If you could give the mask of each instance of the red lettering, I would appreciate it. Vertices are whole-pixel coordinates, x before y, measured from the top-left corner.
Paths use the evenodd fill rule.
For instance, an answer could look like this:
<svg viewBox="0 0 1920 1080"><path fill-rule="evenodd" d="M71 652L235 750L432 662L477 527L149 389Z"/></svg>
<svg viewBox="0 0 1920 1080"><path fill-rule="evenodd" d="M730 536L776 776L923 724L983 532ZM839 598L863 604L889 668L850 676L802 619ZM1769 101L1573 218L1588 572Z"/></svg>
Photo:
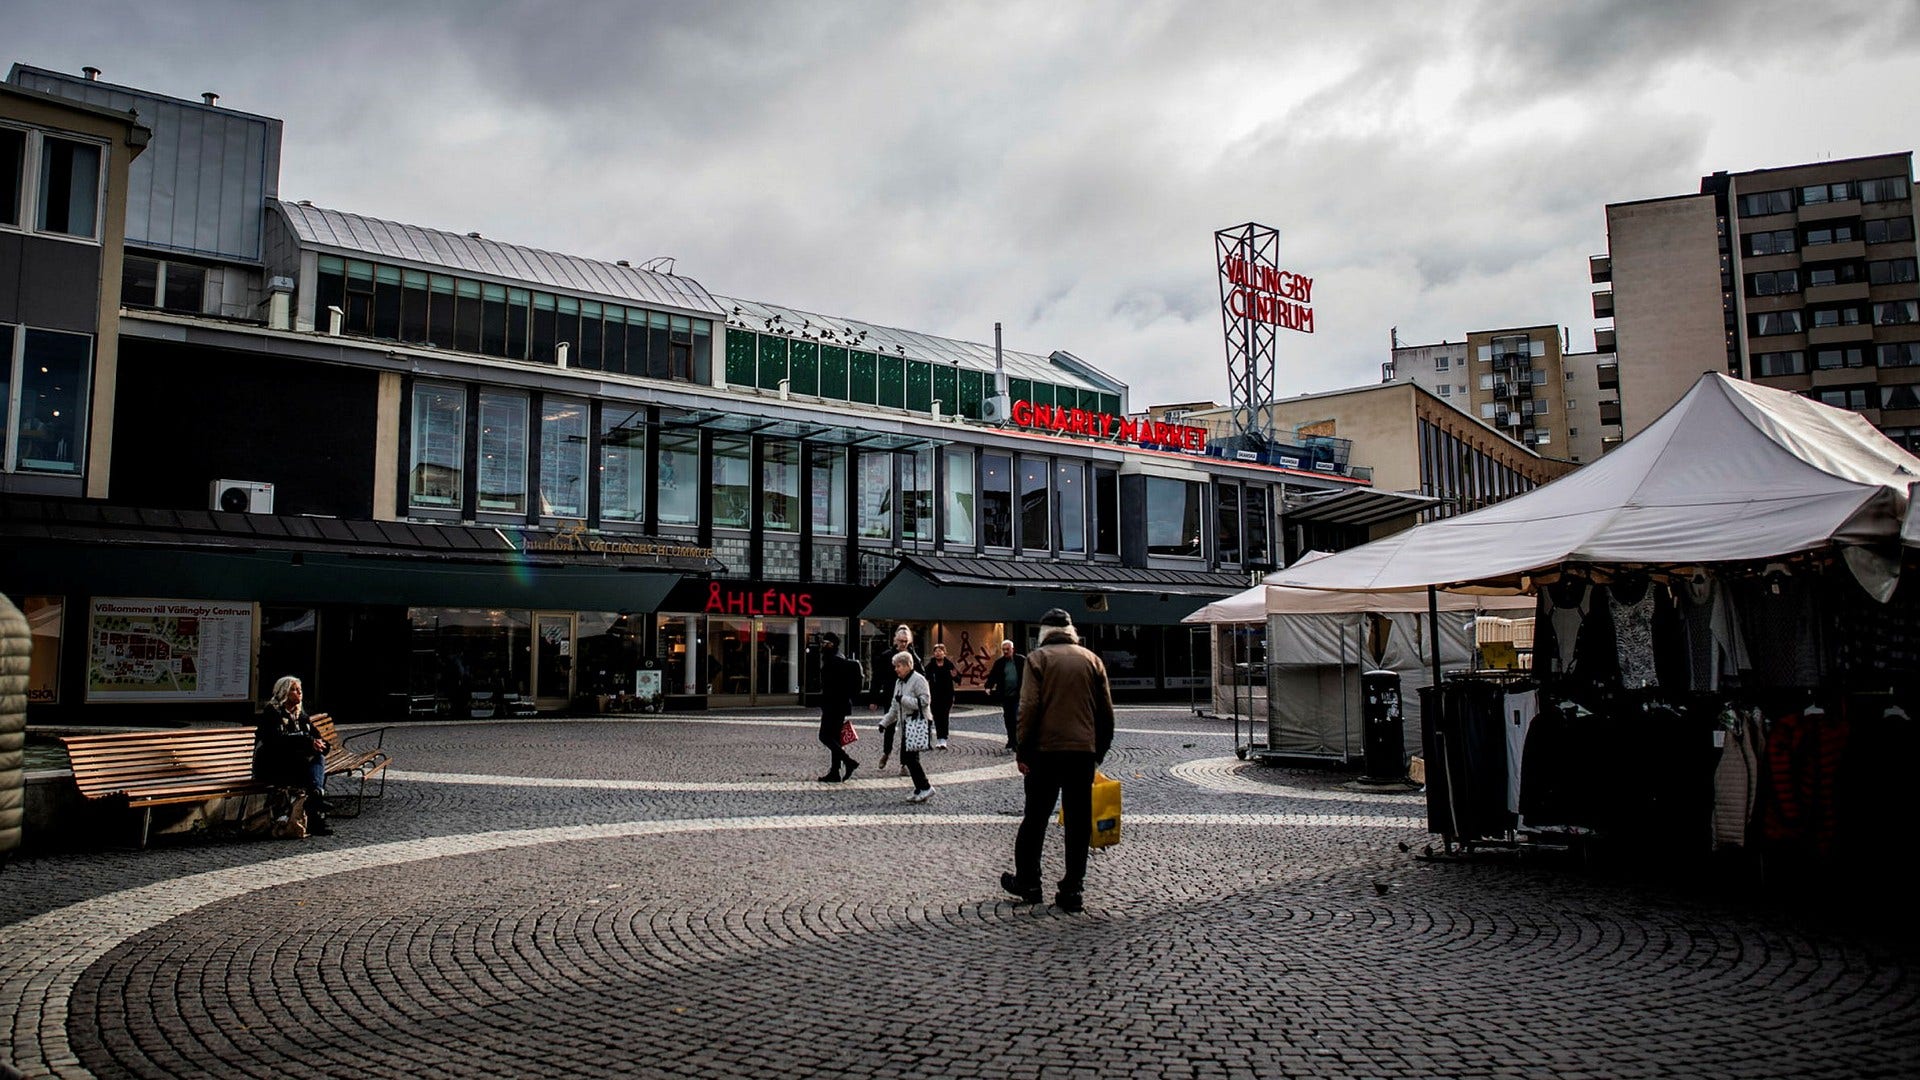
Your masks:
<svg viewBox="0 0 1920 1080"><path fill-rule="evenodd" d="M1112 414L1101 413L1100 416L1101 425L1099 434L1103 437L1110 435L1114 424L1115 418Z"/></svg>
<svg viewBox="0 0 1920 1080"><path fill-rule="evenodd" d="M1019 426L1025 427L1032 426L1034 419L1034 407L1030 401L1020 400L1012 403L1010 412L1012 421Z"/></svg>
<svg viewBox="0 0 1920 1080"><path fill-rule="evenodd" d="M1200 429L1189 427L1183 431L1183 444L1187 450L1196 450L1200 449L1199 437Z"/></svg>
<svg viewBox="0 0 1920 1080"><path fill-rule="evenodd" d="M797 614L801 616L809 616L813 614L814 609L810 594L800 594L796 599Z"/></svg>
<svg viewBox="0 0 1920 1080"><path fill-rule="evenodd" d="M731 614L747 614L744 597L737 593L729 593L726 599L726 613Z"/></svg>
<svg viewBox="0 0 1920 1080"><path fill-rule="evenodd" d="M1128 442L1135 441L1139 438L1140 423L1135 418L1123 417L1118 420L1117 436L1119 440Z"/></svg>
<svg viewBox="0 0 1920 1080"><path fill-rule="evenodd" d="M1207 439L1207 434L1205 429L1196 428L1191 430L1194 437L1193 448L1196 451L1204 451Z"/></svg>
<svg viewBox="0 0 1920 1080"><path fill-rule="evenodd" d="M721 586L717 583L710 583L708 599L704 611L711 612L724 610L721 594Z"/></svg>

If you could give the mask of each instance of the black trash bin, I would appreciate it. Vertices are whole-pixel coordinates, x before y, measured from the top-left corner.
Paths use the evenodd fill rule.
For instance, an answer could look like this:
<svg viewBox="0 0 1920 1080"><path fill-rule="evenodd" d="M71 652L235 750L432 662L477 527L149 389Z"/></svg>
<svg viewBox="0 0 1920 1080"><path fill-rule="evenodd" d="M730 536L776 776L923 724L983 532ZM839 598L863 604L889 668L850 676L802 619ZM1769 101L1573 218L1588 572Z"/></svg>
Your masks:
<svg viewBox="0 0 1920 1080"><path fill-rule="evenodd" d="M1362 673L1362 708L1364 779L1370 782L1393 783L1404 781L1406 776L1403 736L1404 725L1400 694L1401 678L1396 671L1380 669Z"/></svg>

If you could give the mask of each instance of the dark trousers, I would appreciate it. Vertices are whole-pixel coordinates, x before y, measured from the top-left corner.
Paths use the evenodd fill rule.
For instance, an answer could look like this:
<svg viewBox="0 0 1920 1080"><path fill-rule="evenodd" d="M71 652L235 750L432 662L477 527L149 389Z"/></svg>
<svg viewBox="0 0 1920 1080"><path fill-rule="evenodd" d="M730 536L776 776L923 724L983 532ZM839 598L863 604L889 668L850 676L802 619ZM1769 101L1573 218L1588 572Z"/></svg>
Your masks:
<svg viewBox="0 0 1920 1080"><path fill-rule="evenodd" d="M901 762L908 770L916 792L926 790L931 786L920 762L920 751L903 750L901 754Z"/></svg>
<svg viewBox="0 0 1920 1080"><path fill-rule="evenodd" d="M1012 749L1016 747L1018 718L1020 705L1018 697L1002 701L1004 723L1006 728L1007 748Z"/></svg>
<svg viewBox="0 0 1920 1080"><path fill-rule="evenodd" d="M1015 874L1021 884L1039 888L1042 850L1047 829L1057 803L1064 808L1064 849L1065 872L1058 885L1063 892L1081 892L1084 881L1091 827L1091 789L1095 768L1095 755L1090 752L1036 752L1029 761L1029 769L1025 776L1025 811L1016 839Z"/></svg>
<svg viewBox="0 0 1920 1080"><path fill-rule="evenodd" d="M846 716L832 716L823 714L820 722L819 741L831 752L830 774L839 774L843 765L857 764L845 750L841 743L841 733Z"/></svg>
<svg viewBox="0 0 1920 1080"><path fill-rule="evenodd" d="M931 707L935 728L936 738L943 740L949 738L949 720L954 698L953 692L943 694L936 693L932 695Z"/></svg>

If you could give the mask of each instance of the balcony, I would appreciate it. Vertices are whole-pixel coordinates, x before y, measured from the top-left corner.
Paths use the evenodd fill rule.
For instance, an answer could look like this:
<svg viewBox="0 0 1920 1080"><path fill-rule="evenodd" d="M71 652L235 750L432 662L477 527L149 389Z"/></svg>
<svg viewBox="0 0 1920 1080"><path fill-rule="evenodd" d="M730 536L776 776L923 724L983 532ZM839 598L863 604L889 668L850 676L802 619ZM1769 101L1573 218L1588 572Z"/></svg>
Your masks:
<svg viewBox="0 0 1920 1080"><path fill-rule="evenodd" d="M1601 328L1595 330L1595 351L1600 352L1616 352L1616 331L1612 328Z"/></svg>
<svg viewBox="0 0 1920 1080"><path fill-rule="evenodd" d="M1806 288L1804 294L1804 302L1810 305L1836 302L1866 300L1869 294L1869 285L1863 281L1859 281Z"/></svg>
<svg viewBox="0 0 1920 1080"><path fill-rule="evenodd" d="M1808 328L1806 338L1809 345L1839 344L1871 341L1873 336L1873 327L1867 324L1863 324L1819 327Z"/></svg>
<svg viewBox="0 0 1920 1080"><path fill-rule="evenodd" d="M1857 220L1861 215L1861 203L1857 198L1832 202L1802 205L1799 210L1798 217L1802 223L1852 218Z"/></svg>
<svg viewBox="0 0 1920 1080"><path fill-rule="evenodd" d="M1610 255L1594 255L1589 257L1590 276L1592 284L1605 284L1611 282L1611 259Z"/></svg>
<svg viewBox="0 0 1920 1080"><path fill-rule="evenodd" d="M1618 424L1622 423L1621 414L1621 406L1619 400L1601 401L1598 412L1600 421L1603 424Z"/></svg>
<svg viewBox="0 0 1920 1080"><path fill-rule="evenodd" d="M1800 257L1803 261L1810 262L1817 261L1821 263L1864 259L1866 252L1864 241L1857 240L1818 244L1807 244L1802 247Z"/></svg>
<svg viewBox="0 0 1920 1080"><path fill-rule="evenodd" d="M1593 314L1595 318L1609 319L1614 317L1614 296L1611 290L1596 291L1593 295Z"/></svg>

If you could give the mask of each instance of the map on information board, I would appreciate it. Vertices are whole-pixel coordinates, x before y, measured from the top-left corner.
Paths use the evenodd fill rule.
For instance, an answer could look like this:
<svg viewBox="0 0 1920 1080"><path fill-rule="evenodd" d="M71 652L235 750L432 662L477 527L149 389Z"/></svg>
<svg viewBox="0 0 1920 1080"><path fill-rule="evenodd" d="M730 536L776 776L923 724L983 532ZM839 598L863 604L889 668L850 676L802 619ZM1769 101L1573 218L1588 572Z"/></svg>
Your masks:
<svg viewBox="0 0 1920 1080"><path fill-rule="evenodd" d="M122 598L95 598L90 611L87 698L88 702L243 701L250 699L255 608L249 603Z"/></svg>

